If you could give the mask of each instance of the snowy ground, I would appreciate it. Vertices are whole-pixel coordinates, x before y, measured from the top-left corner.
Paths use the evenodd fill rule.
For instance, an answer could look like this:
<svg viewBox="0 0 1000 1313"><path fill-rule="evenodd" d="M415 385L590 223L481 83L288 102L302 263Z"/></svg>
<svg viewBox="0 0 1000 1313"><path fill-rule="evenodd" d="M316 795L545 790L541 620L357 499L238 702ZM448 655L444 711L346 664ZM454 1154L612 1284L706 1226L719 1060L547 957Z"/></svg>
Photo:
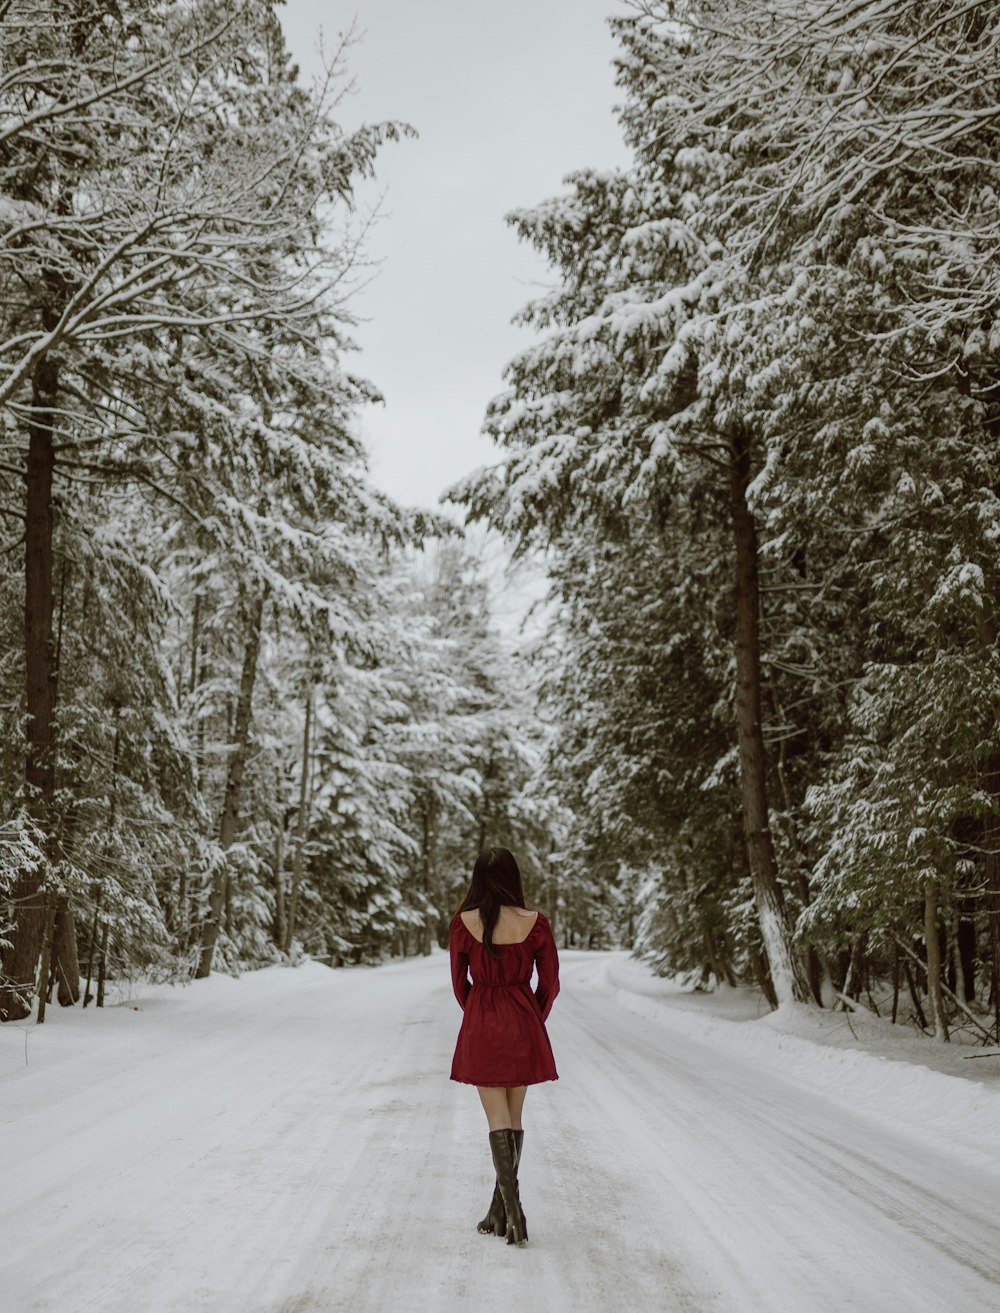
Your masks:
<svg viewBox="0 0 1000 1313"><path fill-rule="evenodd" d="M103 1013L51 1010L44 1027L0 1030L0 1234L0 1309L5 1313L50 1309L65 1313L320 1313L530 1307L553 1313L717 1310L721 1313L996 1312L1000 1287L1000 1089L993 1061L969 1062L976 1080L803 1039L799 1021L741 1024L702 1014L622 954L562 953L563 988L548 1023L561 1080L528 1091L521 1187L532 1243L522 1251L474 1231L492 1190L486 1125L474 1090L446 1079L459 1020L444 956L334 973L318 965L201 982L186 990L152 989Z"/></svg>

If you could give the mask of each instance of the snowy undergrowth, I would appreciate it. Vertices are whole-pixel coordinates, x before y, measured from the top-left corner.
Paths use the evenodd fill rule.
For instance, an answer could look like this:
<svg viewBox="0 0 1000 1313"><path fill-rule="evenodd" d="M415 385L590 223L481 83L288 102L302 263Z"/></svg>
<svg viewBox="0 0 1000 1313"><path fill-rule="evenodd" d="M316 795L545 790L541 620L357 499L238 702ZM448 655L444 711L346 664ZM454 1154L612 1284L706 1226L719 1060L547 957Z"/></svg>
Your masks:
<svg viewBox="0 0 1000 1313"><path fill-rule="evenodd" d="M655 977L647 966L622 952L606 956L595 969L591 984L627 1010L683 1035L743 1057L804 1088L831 1097L893 1127L945 1140L968 1160L987 1166L1000 1148L1000 1055L971 1060L965 1054L982 1052L964 1045L937 1045L873 1015L846 1014L798 1006L761 1014L759 995L752 989L724 989L712 994L692 995L670 980Z"/></svg>

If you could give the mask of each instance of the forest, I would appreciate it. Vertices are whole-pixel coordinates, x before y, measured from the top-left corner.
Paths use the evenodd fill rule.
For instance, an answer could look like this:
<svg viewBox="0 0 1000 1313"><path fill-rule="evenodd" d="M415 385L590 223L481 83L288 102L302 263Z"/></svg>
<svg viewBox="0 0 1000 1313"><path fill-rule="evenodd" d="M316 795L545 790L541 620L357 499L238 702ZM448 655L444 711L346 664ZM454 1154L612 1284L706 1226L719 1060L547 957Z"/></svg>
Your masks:
<svg viewBox="0 0 1000 1313"><path fill-rule="evenodd" d="M355 193L387 143L406 150L407 123L342 124L350 43L330 54L326 79L308 86L291 60L272 0L8 0L0 5L0 406L0 860L1 1020L102 1003L109 978L190 979L312 957L336 967L443 948L476 851L489 843L511 847L564 948L629 948L659 971L711 985L755 984L772 1004L871 1009L939 1040L1000 1041L1000 0L628 0L611 18L628 169L573 171L557 195L506 217L518 237L546 257L551 285L519 314L530 339L483 408L497 460L453 485L436 508L398 506L373 483L357 419L379 388L350 369L366 227ZM498 625L475 537L485 531L549 576L544 638L517 642Z"/></svg>

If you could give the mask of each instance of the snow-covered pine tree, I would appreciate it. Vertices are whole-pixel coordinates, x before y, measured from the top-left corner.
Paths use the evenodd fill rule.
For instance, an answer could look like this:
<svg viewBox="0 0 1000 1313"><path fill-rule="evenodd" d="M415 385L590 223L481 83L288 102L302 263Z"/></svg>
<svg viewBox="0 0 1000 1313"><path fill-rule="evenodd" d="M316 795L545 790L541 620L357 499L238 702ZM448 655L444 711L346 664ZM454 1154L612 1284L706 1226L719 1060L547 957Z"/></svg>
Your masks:
<svg viewBox="0 0 1000 1313"><path fill-rule="evenodd" d="M541 543L569 555L594 534L625 539L632 519L667 521L678 505L697 506L694 522L705 535L695 552L710 548L729 558L729 635L735 659L731 685L739 758L744 832L756 903L776 995L783 1002L804 992L790 944L790 924L776 862L767 797L767 759L762 726L759 620L758 527L748 498L762 458L759 423L733 377L736 351L731 317L754 294L741 270L729 265L720 235L711 228L712 199L727 171L725 154L685 140L680 121L664 121L659 106L669 104L667 67L652 73L638 29L620 75L633 109L625 116L637 162L628 175L579 173L570 177L571 194L512 217L521 235L545 253L562 280L556 291L527 307L522 318L548 334L508 366L509 389L492 404L486 427L509 453L499 472L489 472L456 491L474 516L481 516L525 544ZM684 574L686 561L663 557L663 587ZM683 41L663 63L683 59Z"/></svg>
<svg viewBox="0 0 1000 1313"><path fill-rule="evenodd" d="M677 90L691 136L725 140L742 165L717 199L730 218L729 247L764 281L786 290L775 333L747 335L764 346L752 377L771 380L772 431L782 442L764 497L775 531L815 558L815 531L840 533L845 547L816 578L825 592L850 589L856 602L854 678L864 680L844 709L848 740L824 783L822 770L811 782L815 817L821 817L821 905L809 915L868 939L867 953L884 963L898 951L898 939L916 939L927 962L928 993L940 999L934 925L953 967L957 950L968 989L975 971L977 924L1000 1026L998 965L997 736L996 510L1000 340L996 300L1000 115L994 87L1000 12L995 4L793 4L693 5L694 27L711 28L711 40L691 42ZM671 6L644 5L646 39L674 30ZM935 1029L945 1037L938 1004Z"/></svg>
<svg viewBox="0 0 1000 1313"><path fill-rule="evenodd" d="M31 294L7 298L0 399L7 409L8 470L26 469L26 701L25 800L46 838L50 867L61 860L56 845L56 692L53 553L62 490L82 481L152 490L195 522L224 534L227 524L246 551L264 539L269 509L253 465L277 455L252 446L266 391L251 377L265 359L274 369L277 338L300 342L318 327L318 313L335 320L355 246L348 238L331 250L324 242L318 207L349 196L352 174L369 169L379 141L400 132L392 123L343 134L331 116L332 81L311 94L295 83L270 3L109 4L79 0L70 24L63 6L9 6L3 38L20 75L6 85L8 121L1 144L0 189L5 197L2 241L8 280ZM4 1016L23 1015L50 909L45 870L27 866L13 892L19 915L5 960ZM283 371L322 395L356 398L362 390L329 367L336 336L329 336ZM220 356L216 388L199 391L204 425L174 429L169 404L173 377L183 373L191 403L191 363ZM239 384L219 408L217 391L232 381L236 361ZM373 502L354 473L346 480L360 500ZM252 615L264 594L249 598Z"/></svg>

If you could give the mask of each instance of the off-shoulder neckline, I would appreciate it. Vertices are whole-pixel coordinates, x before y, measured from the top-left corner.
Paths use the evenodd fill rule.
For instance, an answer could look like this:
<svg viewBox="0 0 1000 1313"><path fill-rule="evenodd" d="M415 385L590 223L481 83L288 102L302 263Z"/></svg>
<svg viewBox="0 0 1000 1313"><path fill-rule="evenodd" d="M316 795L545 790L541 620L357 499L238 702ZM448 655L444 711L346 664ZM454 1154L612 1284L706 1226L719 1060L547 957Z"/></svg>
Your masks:
<svg viewBox="0 0 1000 1313"><path fill-rule="evenodd" d="M536 912L534 921L528 933L522 940L510 943L495 943L494 947L498 948L515 947L523 946L535 931L543 915L540 910ZM484 941L473 935L460 912L456 914L457 919L474 943L482 945Z"/></svg>

